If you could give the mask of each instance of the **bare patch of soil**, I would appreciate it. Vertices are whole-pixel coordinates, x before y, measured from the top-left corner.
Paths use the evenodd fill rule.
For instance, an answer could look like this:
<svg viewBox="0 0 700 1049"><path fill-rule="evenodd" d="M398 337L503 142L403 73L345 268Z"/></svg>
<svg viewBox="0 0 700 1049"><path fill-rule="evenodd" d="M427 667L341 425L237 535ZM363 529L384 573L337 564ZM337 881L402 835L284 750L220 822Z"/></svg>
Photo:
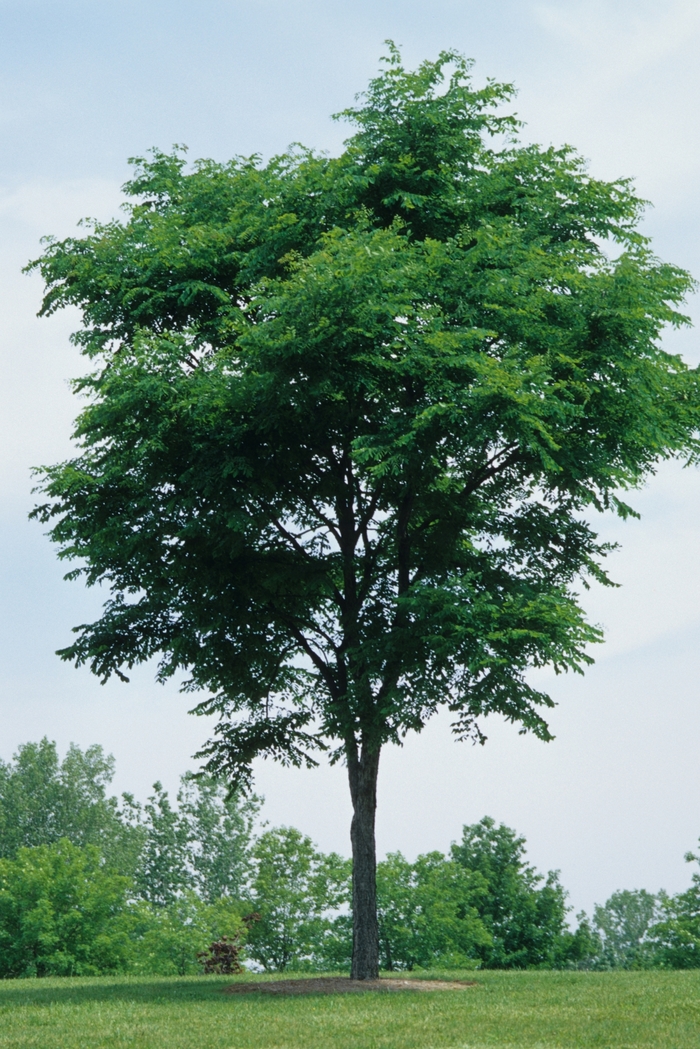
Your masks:
<svg viewBox="0 0 700 1049"><path fill-rule="evenodd" d="M319 977L315 978L302 978L232 984L222 989L227 993L234 994L261 993L275 995L322 994L336 994L375 991L388 992L408 990L425 991L462 990L475 985L476 981L451 981L387 978L372 980L355 980L345 977Z"/></svg>

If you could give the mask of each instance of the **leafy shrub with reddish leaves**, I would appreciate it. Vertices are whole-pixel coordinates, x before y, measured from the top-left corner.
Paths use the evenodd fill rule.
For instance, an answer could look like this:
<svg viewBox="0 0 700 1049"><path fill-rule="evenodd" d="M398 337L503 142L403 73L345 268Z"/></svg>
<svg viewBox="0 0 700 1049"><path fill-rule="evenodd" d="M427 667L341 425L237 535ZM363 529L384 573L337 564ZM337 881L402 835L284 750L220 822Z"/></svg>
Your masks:
<svg viewBox="0 0 700 1049"><path fill-rule="evenodd" d="M218 940L211 943L205 951L198 952L197 956L205 974L237 974L244 971L239 959L243 945L241 941L241 932L233 936L223 936ZM254 912L242 918L246 931L260 918L260 914Z"/></svg>

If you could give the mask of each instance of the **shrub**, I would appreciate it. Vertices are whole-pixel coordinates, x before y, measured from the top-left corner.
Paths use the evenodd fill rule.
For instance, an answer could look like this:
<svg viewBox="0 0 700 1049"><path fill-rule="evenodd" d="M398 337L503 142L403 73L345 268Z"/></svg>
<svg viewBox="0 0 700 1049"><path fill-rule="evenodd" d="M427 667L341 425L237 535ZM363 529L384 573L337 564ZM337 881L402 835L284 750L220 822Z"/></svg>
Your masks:
<svg viewBox="0 0 700 1049"><path fill-rule="evenodd" d="M94 846L78 847L65 838L50 845L20 848L14 859L0 860L0 976L86 975L122 971L128 967L130 951L127 894L130 880L105 868L99 850Z"/></svg>
<svg viewBox="0 0 700 1049"><path fill-rule="evenodd" d="M158 907L143 901L136 901L130 909L130 931L131 953L128 971L141 974L174 975L193 975L202 972L200 956L212 942L226 939L244 944L248 925L240 915L242 904L224 897L213 904L206 904L192 892L187 892L166 907Z"/></svg>
<svg viewBox="0 0 700 1049"><path fill-rule="evenodd" d="M242 948L242 936L240 930L236 935L229 937L224 935L218 940L211 943L205 951L198 952L197 956L205 974L237 974L243 972L244 968L239 960ZM243 917L242 922L247 931L254 923L260 920L260 915L254 912Z"/></svg>

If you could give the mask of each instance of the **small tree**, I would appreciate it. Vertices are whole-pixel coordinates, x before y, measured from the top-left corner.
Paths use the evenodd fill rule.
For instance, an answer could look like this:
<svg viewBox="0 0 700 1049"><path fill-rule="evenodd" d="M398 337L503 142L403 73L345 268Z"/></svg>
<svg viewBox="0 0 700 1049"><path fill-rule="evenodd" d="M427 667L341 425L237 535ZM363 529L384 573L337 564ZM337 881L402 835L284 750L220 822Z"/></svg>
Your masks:
<svg viewBox="0 0 700 1049"><path fill-rule="evenodd" d="M330 952L326 947L326 938L335 941L333 919L338 909L347 902L350 874L349 864L338 855L320 853L309 838L293 828L281 827L263 833L254 844L252 852L253 872L251 883L252 902L258 918L251 928L246 947L248 954L268 971L317 968L320 960L326 961Z"/></svg>
<svg viewBox="0 0 700 1049"><path fill-rule="evenodd" d="M659 918L659 902L656 896L645 890L624 890L613 893L604 905L595 905L592 923L601 939L600 961L602 965L617 968L635 969L650 967L654 961L654 951L649 936L650 930Z"/></svg>
<svg viewBox="0 0 700 1049"><path fill-rule="evenodd" d="M643 206L627 181L596 181L575 152L516 145L517 120L499 112L514 91L501 83L474 88L466 60L451 52L406 72L395 48L358 106L343 113L358 129L335 160L297 148L263 165L257 158L200 163L188 174L180 153L136 161L126 220L95 226L84 236L50 244L36 263L47 283L44 314L70 304L83 310L78 342L94 366L75 388L87 400L76 427L80 455L43 473L48 501L35 511L79 575L112 591L102 616L60 654L104 678L158 655L160 681L186 670L186 688L208 693L197 709L221 717L213 739L202 751L209 773L245 785L258 754L296 765L316 763L319 750L347 764L352 805L354 978L376 977L378 961L374 824L381 748L420 728L442 706L452 712L456 737L483 739L477 718L493 711L545 740L551 738L542 712L553 702L526 679L531 666L582 671L600 634L586 622L575 588L587 575L606 583L590 510L631 513L623 498L665 458L696 453L698 375L659 346L663 326L687 322L677 308L693 284L687 273L656 260L636 227Z"/></svg>
<svg viewBox="0 0 700 1049"><path fill-rule="evenodd" d="M218 940L212 942L205 951L199 952L197 956L205 974L238 974L244 971L243 967L239 959L242 945L237 938L229 938L225 936Z"/></svg>
<svg viewBox="0 0 700 1049"><path fill-rule="evenodd" d="M260 919L260 914L253 912L241 918L242 927L238 934L231 936L223 936L219 939L212 942L205 951L198 952L197 956L205 974L239 974L245 970L239 958L243 947L242 940L243 934L248 931L253 924Z"/></svg>
<svg viewBox="0 0 700 1049"><path fill-rule="evenodd" d="M488 816L478 823L463 828L462 841L452 845L452 858L468 870L477 872L484 878L486 889L476 901L477 912L491 935L492 940L478 945L478 954L485 966L495 968L523 968L532 966L557 964L564 945L562 938L566 923L566 894L555 872L550 872L546 878L537 872L525 859L525 839L503 824L498 825Z"/></svg>

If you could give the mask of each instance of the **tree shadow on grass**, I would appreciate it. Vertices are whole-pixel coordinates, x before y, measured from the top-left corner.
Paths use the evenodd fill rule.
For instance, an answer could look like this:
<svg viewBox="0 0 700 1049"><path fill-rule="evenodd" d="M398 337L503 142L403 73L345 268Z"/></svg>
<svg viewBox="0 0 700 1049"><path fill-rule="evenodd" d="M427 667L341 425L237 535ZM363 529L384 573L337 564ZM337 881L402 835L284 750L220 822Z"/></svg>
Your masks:
<svg viewBox="0 0 700 1049"><path fill-rule="evenodd" d="M190 977L102 978L86 979L71 978L55 979L21 979L0 981L0 1011L8 1007L48 1006L56 1004L64 1005L111 1001L156 1004L172 1004L177 1002L212 1001L226 1001L228 996L222 994L222 989L232 983L230 976L213 979L200 976Z"/></svg>
<svg viewBox="0 0 700 1049"><path fill-rule="evenodd" d="M242 995L232 994L238 983L245 998L254 995L257 1002L300 994L335 994L350 990L357 991L358 987L346 987L350 982L346 976L327 974L320 978L297 974L291 979L280 980L279 974L256 975L245 973L238 977L227 976L151 977L124 976L84 978L59 978L0 980L0 1013L9 1008L46 1007L59 1004L63 1006L114 1002L169 1006L179 1003L241 1001ZM467 978L461 972L459 981L445 983L438 977L437 983L426 974L411 974L411 984L425 983L425 990L445 989L461 991L478 983ZM388 990L413 992L415 988L406 987L407 981L397 977L393 980L383 978L380 989L374 985L360 988L365 992L384 993Z"/></svg>

